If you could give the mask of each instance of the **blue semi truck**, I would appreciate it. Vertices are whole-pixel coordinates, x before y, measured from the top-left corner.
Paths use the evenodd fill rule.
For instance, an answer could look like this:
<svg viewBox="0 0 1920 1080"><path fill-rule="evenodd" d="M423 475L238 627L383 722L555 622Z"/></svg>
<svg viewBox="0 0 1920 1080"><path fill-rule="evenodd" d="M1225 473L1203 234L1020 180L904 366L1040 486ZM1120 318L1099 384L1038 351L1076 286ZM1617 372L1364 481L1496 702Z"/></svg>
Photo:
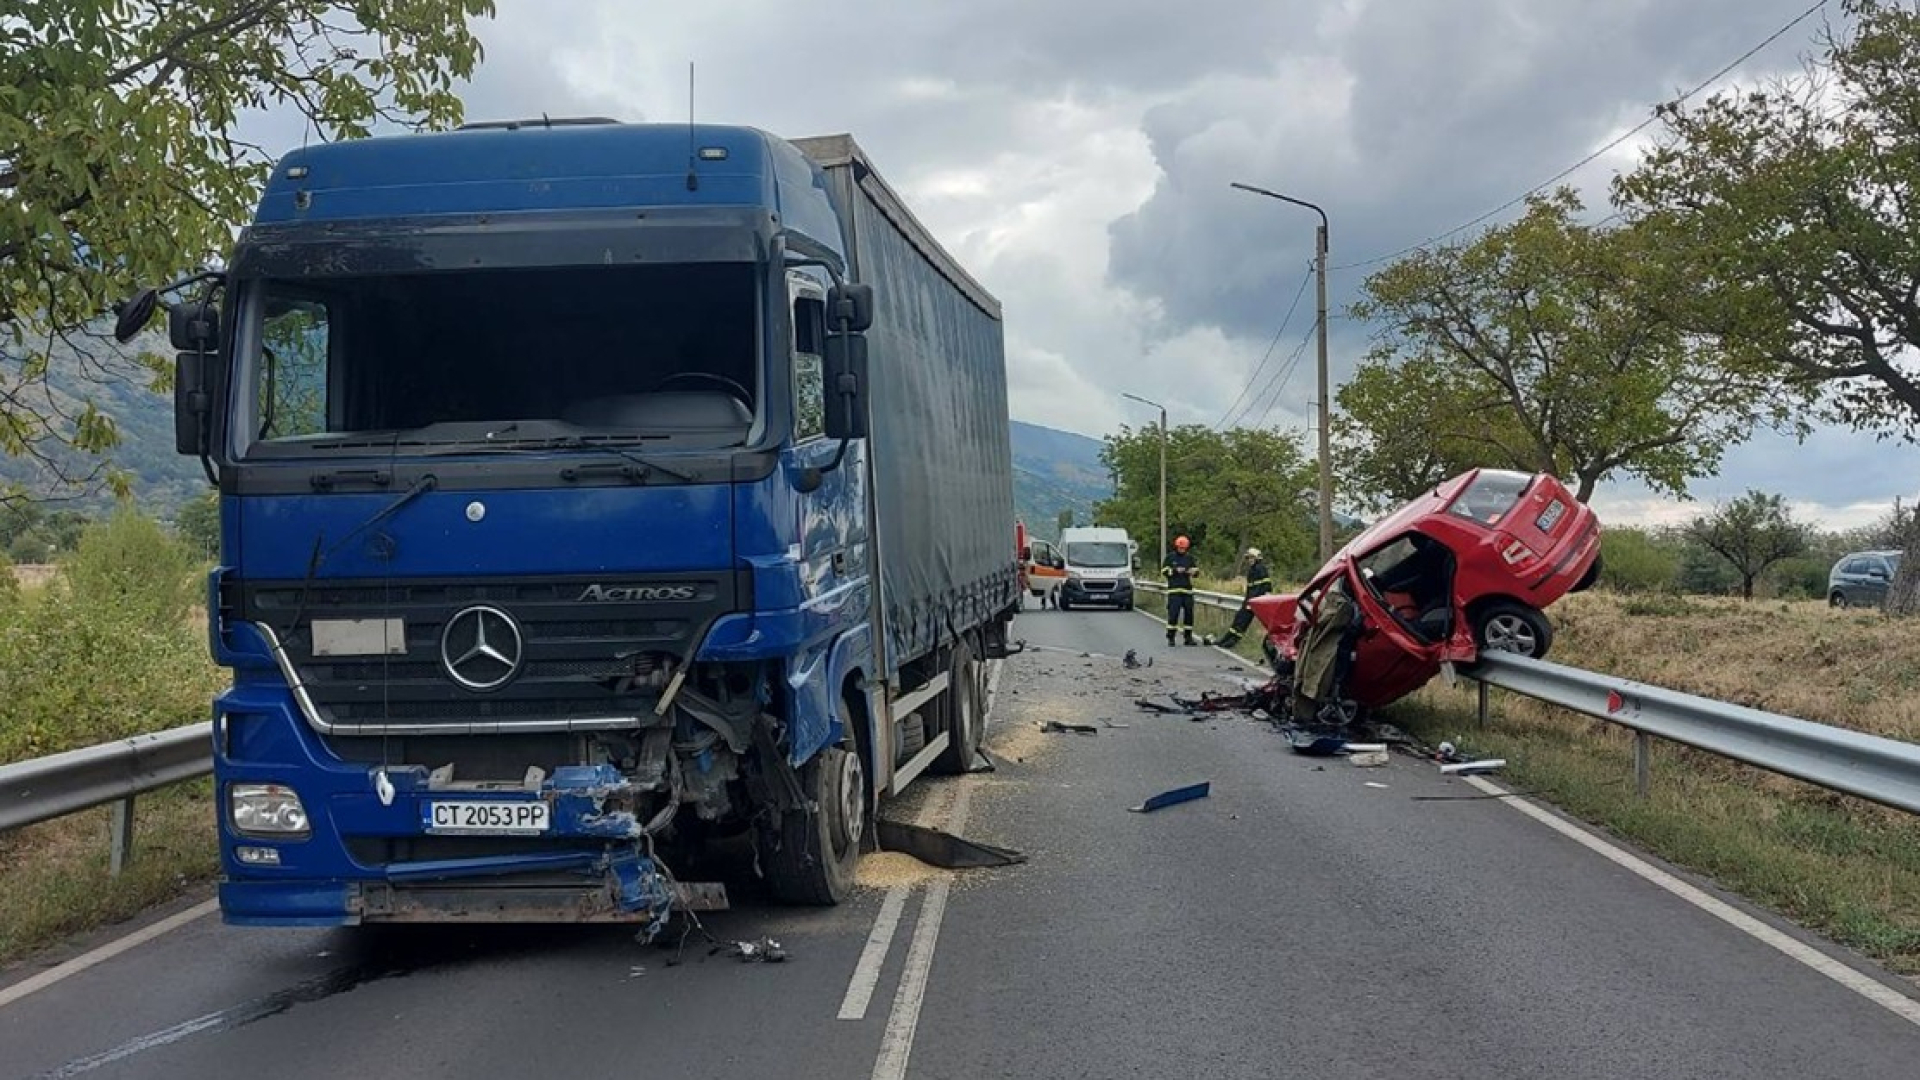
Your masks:
<svg viewBox="0 0 1920 1080"><path fill-rule="evenodd" d="M673 909L723 906L724 887L686 874L714 844L749 843L773 897L829 905L847 895L878 804L924 773L969 769L984 727L985 661L1007 654L1007 626L1018 604L1003 338L999 305L919 224L849 136L788 141L751 128L539 120L308 147L279 161L226 266L138 296L119 310L125 339L164 305L176 358L176 437L221 491L221 562L211 581L210 647L233 681L213 705L224 914L231 924L296 925L457 921L627 921L656 932Z"/></svg>

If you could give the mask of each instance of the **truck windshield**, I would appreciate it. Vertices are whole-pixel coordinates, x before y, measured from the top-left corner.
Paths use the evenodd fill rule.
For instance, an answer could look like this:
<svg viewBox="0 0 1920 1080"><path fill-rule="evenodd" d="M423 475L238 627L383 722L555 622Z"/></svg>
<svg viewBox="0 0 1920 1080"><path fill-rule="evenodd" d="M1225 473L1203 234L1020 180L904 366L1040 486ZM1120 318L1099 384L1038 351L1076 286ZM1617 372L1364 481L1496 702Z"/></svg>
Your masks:
<svg viewBox="0 0 1920 1080"><path fill-rule="evenodd" d="M542 268L250 282L237 354L237 426L250 455L340 451L373 445L403 449L470 444L509 445L595 435L710 448L740 444L754 427L759 395L757 269L751 264L707 263L671 266Z"/></svg>
<svg viewBox="0 0 1920 1080"><path fill-rule="evenodd" d="M1110 542L1076 542L1065 545L1066 560L1070 565L1094 569L1124 568L1130 565L1130 555L1127 543Z"/></svg>

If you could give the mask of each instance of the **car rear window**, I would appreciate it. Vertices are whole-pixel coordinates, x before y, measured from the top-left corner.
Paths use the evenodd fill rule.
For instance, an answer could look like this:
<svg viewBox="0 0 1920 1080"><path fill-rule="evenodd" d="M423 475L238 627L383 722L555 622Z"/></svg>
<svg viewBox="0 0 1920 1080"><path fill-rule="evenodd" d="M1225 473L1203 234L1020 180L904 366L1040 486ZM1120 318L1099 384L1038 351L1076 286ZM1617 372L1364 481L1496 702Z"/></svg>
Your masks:
<svg viewBox="0 0 1920 1080"><path fill-rule="evenodd" d="M1532 481L1532 476L1523 473L1484 469L1448 508L1450 513L1490 526L1499 523L1515 505Z"/></svg>

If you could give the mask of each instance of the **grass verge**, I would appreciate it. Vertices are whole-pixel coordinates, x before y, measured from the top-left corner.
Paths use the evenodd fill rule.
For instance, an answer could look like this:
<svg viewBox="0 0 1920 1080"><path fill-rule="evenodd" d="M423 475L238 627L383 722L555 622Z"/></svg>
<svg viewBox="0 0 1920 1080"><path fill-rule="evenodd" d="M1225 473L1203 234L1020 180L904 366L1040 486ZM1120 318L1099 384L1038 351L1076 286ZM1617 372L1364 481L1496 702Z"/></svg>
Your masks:
<svg viewBox="0 0 1920 1080"><path fill-rule="evenodd" d="M134 858L119 878L109 876L109 810L103 807L0 835L0 965L10 964L65 937L129 918L216 876L217 860L211 780L198 780L141 797L136 803Z"/></svg>
<svg viewBox="0 0 1920 1080"><path fill-rule="evenodd" d="M1478 729L1472 684L1450 689L1435 684L1389 712L1388 718L1431 742L1450 739L1470 754L1508 759L1502 782L1514 789L1529 792L1674 864L1702 873L1724 887L1909 975L1920 974L1920 834L1911 817L1669 743L1654 742L1648 798L1638 798L1633 789L1631 732L1495 692L1489 726Z"/></svg>

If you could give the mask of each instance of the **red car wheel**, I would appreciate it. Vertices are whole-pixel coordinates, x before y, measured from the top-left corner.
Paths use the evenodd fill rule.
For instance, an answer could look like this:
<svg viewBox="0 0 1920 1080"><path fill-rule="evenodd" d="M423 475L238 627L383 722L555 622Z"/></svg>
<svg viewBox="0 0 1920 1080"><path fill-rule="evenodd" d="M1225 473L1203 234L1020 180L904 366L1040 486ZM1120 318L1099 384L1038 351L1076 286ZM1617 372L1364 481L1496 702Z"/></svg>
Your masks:
<svg viewBox="0 0 1920 1080"><path fill-rule="evenodd" d="M1503 601L1490 604L1479 610L1474 621L1476 643L1482 652L1505 652L1536 659L1543 658L1551 647L1553 635L1552 626L1543 613L1528 606L1508 601Z"/></svg>

